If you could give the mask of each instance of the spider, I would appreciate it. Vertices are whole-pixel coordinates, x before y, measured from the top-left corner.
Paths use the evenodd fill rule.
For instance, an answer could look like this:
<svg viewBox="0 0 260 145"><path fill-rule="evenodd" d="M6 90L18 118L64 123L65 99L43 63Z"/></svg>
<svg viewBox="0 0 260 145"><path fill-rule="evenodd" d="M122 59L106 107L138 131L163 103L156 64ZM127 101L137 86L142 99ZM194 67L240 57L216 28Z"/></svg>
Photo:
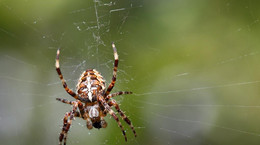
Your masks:
<svg viewBox="0 0 260 145"><path fill-rule="evenodd" d="M105 85L105 81L99 72L94 69L88 69L82 73L78 81L76 88L76 93L71 90L67 85L66 81L65 81L61 72L59 63L59 59L60 49L57 50L56 61L56 70L62 83L64 88L69 95L76 99L76 101L69 101L65 99L57 98L55 99L66 104L74 105L72 111L66 113L63 120L63 127L61 132L59 136L59 145L64 141L64 145L66 145L67 134L74 118L74 117L78 117L86 120L86 125L88 129L92 129L93 127L98 129L107 127L107 123L104 119L108 112L116 121L122 132L126 142L127 138L125 132L121 123L115 113L111 108L114 107L117 111L121 117L131 128L136 138L136 132L131 122L125 114L121 110L117 103L112 97L125 94L132 94L132 92L122 91L110 94L110 93L114 86L116 81L117 70L118 64L118 56L116 48L113 42L112 46L114 53L114 64L113 75L112 80L107 89L106 89Z"/></svg>

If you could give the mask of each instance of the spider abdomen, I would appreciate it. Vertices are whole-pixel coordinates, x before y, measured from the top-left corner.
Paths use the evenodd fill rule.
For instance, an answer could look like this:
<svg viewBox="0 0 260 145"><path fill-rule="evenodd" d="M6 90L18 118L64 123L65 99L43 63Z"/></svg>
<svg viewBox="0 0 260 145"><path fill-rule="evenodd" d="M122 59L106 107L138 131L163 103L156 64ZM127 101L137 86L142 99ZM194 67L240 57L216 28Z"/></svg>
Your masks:
<svg viewBox="0 0 260 145"><path fill-rule="evenodd" d="M82 98L86 99L91 102L93 102L97 101L97 97L99 94L102 95L105 89L105 81L99 72L94 69L88 69L82 73L80 79L79 77L78 83L76 88L77 92L80 96Z"/></svg>

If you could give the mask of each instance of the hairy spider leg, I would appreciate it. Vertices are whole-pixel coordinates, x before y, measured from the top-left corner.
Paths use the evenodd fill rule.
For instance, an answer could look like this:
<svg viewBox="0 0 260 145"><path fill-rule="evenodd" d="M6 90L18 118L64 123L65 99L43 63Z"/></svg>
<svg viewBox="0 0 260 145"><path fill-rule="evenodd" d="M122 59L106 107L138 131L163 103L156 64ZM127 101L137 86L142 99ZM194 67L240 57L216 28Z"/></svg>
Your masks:
<svg viewBox="0 0 260 145"><path fill-rule="evenodd" d="M67 135L68 132L72 123L73 118L74 120L74 116L76 117L80 117L75 115L79 114L77 113L78 103L79 102L74 102L76 103L73 103L73 110L68 113L68 115L66 114L64 118L64 126L67 126L63 129L62 130L62 131L60 135L59 142L60 140L59 145L63 144L62 143L62 140L64 140L64 144L62 145L66 145Z"/></svg>
<svg viewBox="0 0 260 145"><path fill-rule="evenodd" d="M57 98L56 99L56 100L61 101L63 103L67 104L72 105L76 103L78 103L78 107L80 111L80 113L78 112L75 113L79 114L75 117L80 117L87 121L87 124L86 125L88 129L92 129L93 127L93 125L90 119L86 114L87 114L84 109L83 104L79 101L68 101L67 99ZM106 124L103 124L105 125L101 128L105 128L106 126ZM103 117L102 118L104 121Z"/></svg>
<svg viewBox="0 0 260 145"><path fill-rule="evenodd" d="M57 74L58 72L59 77L62 82L63 86L67 93L71 95L73 98L81 100L82 99L75 94L77 93L75 93L69 88L68 87L66 81L65 81L61 72L59 62L59 57L60 51L58 48L56 58L56 65L55 63Z"/></svg>
<svg viewBox="0 0 260 145"><path fill-rule="evenodd" d="M107 101L111 98L119 95L130 94L132 94L132 92L125 91L121 91L119 92L113 93L106 96L105 100Z"/></svg>
<svg viewBox="0 0 260 145"><path fill-rule="evenodd" d="M58 98L56 98L56 100L61 101L63 103L67 104L72 105L76 103L78 103L78 107L80 111L80 117L81 117L86 120L84 117L85 112L84 109L83 104L79 101L70 101L66 99Z"/></svg>
<svg viewBox="0 0 260 145"><path fill-rule="evenodd" d="M120 127L123 134L125 138L125 141L127 141L127 139L125 131L121 123L115 113L106 102L104 98L102 97L104 96L100 96L99 99L99 100L104 107L106 112L107 111L114 119L114 121L115 119L117 123L119 127Z"/></svg>
<svg viewBox="0 0 260 145"><path fill-rule="evenodd" d="M92 129L93 127L92 123L87 113L84 108L82 103L80 101L76 101L78 102L78 107L80 111L81 117L85 120L86 120L87 123L86 124L88 129Z"/></svg>
<svg viewBox="0 0 260 145"><path fill-rule="evenodd" d="M58 98L55 99L63 103L73 105L73 102L75 101L70 101L66 99Z"/></svg>
<svg viewBox="0 0 260 145"><path fill-rule="evenodd" d="M135 137L137 136L136 132L134 128L134 127L131 122L128 118L121 110L119 106L116 101L112 99L108 104L110 106L114 106L117 111L120 115L123 120L130 126L133 132Z"/></svg>
<svg viewBox="0 0 260 145"><path fill-rule="evenodd" d="M71 113L72 112L67 112L64 117L63 121L63 125L62 130L59 137L59 145L63 144L62 143L62 139L63 141L65 131L67 128L67 123L68 117Z"/></svg>
<svg viewBox="0 0 260 145"><path fill-rule="evenodd" d="M70 129L69 128L67 125L68 125L68 118L72 112L70 111L71 112L67 112L64 117L63 122L63 126L61 134L60 132L59 141L59 145L62 145L62 141L63 139L66 140L64 139L66 130ZM80 114L77 110L74 115L74 117L80 117ZM65 140L64 145L66 145L66 141Z"/></svg>
<svg viewBox="0 0 260 145"><path fill-rule="evenodd" d="M113 88L116 81L117 70L118 64L118 56L116 48L114 43L112 43L112 47L114 52L114 60L115 58L114 64L113 75L112 80L107 89L104 96L106 96L110 93Z"/></svg>

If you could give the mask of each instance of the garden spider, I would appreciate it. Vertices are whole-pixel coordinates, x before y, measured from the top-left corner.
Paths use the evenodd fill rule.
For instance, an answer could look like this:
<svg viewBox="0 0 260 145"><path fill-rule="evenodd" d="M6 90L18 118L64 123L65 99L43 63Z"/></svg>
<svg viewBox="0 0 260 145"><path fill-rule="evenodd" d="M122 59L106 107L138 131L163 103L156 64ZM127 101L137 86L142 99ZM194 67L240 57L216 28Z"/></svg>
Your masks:
<svg viewBox="0 0 260 145"><path fill-rule="evenodd" d="M99 129L102 128L106 128L107 124L104 118L108 113L115 119L123 134L125 138L125 141L127 141L126 135L122 125L115 113L111 108L113 105L121 117L131 128L136 138L136 133L134 128L131 122L128 118L120 109L118 104L111 98L119 95L128 94L132 94L132 92L120 91L120 92L109 94L113 88L116 81L116 77L118 64L118 56L116 48L113 42L112 46L114 53L114 60L115 58L114 64L113 75L112 80L107 89L105 87L105 81L99 72L94 69L88 69L82 73L79 79L77 84L76 89L77 94L72 91L67 85L60 70L59 59L60 49L57 50L56 63L56 70L62 83L64 88L69 95L76 99L76 101L69 101L65 99L57 98L55 99L66 104L74 105L72 111L66 113L63 120L63 127L59 137L59 145L64 141L64 145L66 145L67 134L70 128L72 121L74 117L78 117L86 120L86 125L88 129L92 129L94 127Z"/></svg>

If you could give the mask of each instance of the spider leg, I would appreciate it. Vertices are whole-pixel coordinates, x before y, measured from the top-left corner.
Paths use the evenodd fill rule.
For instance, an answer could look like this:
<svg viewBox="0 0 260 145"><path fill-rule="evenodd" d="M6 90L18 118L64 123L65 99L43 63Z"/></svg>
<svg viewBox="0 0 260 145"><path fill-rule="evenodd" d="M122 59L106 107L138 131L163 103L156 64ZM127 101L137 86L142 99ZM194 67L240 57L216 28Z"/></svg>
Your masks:
<svg viewBox="0 0 260 145"><path fill-rule="evenodd" d="M67 99L57 98L56 99L56 100L61 101L63 103L72 105L76 103L77 102L78 103L78 107L80 111L80 115L79 113L78 117L82 117L84 119L85 116L84 115L85 112L84 111L83 105L80 101L76 102L78 101L68 101Z"/></svg>
<svg viewBox="0 0 260 145"><path fill-rule="evenodd" d="M113 88L116 81L117 70L118 64L118 56L116 48L114 44L115 43L112 43L112 47L114 52L114 60L115 58L114 64L113 75L112 80L105 93L105 97L106 96L110 93Z"/></svg>
<svg viewBox="0 0 260 145"><path fill-rule="evenodd" d="M66 129L67 131L67 127L68 123L67 125L68 121L68 117L70 116L71 112L72 111L68 112L67 112L64 117L63 121L63 125L62 130L59 137L59 145L63 144L62 143L62 139L63 141L65 134Z"/></svg>
<svg viewBox="0 0 260 145"><path fill-rule="evenodd" d="M87 123L86 125L89 130L93 128L93 125L91 120L88 116L86 119Z"/></svg>
<svg viewBox="0 0 260 145"><path fill-rule="evenodd" d="M83 104L79 101L77 102L76 102L77 104L78 102L78 107L80 111L81 112L76 111L76 114L74 114L75 117L79 117L82 118L87 121L87 127L88 129L92 129L93 128L92 123L89 117L88 118L86 114L85 116L85 110L84 112ZM57 98L55 99L57 100L63 102L63 103L72 105L75 104L75 103L75 101L69 101L65 99Z"/></svg>
<svg viewBox="0 0 260 145"><path fill-rule="evenodd" d="M109 106L114 106L119 114L120 114L121 118L130 126L136 138L137 134L136 136L136 132L134 128L134 127L131 122L128 118L121 110L119 106L115 100L112 100L109 102L108 103Z"/></svg>
<svg viewBox="0 0 260 145"><path fill-rule="evenodd" d="M67 134L69 130L72 123L73 118L76 117L80 117L80 113L77 110L78 104L78 100L77 102L73 102L73 110L65 114L63 121L63 125L62 132L60 134L59 141L59 145L61 145L62 144L62 140L64 140L64 143L63 144L66 145Z"/></svg>
<svg viewBox="0 0 260 145"><path fill-rule="evenodd" d="M106 112L107 111L114 119L114 121L115 119L117 123L119 127L120 127L123 134L125 138L125 141L127 141L127 139L125 131L121 123L115 113L111 108L106 102L104 98L102 97L104 96L100 96L99 99L99 100L104 107Z"/></svg>
<svg viewBox="0 0 260 145"><path fill-rule="evenodd" d="M71 112L67 112L64 117L63 121L63 125L62 130L59 137L59 145L63 144L62 143L63 137L64 139L64 134L66 129L68 116L69 116Z"/></svg>
<svg viewBox="0 0 260 145"><path fill-rule="evenodd" d="M59 77L62 82L63 86L67 93L71 95L72 97L76 99L80 99L76 93L75 93L70 89L68 87L66 81L65 81L61 72L59 62L59 57L60 51L58 48L56 58L56 65L55 63L57 74L58 72Z"/></svg>
<svg viewBox="0 0 260 145"><path fill-rule="evenodd" d="M84 116L85 113L83 105L80 101L77 101L79 110L80 112L81 117L84 119L85 119L85 114Z"/></svg>
<svg viewBox="0 0 260 145"><path fill-rule="evenodd" d="M73 101L68 101L70 100L60 98L56 98L56 100L61 101L63 103L73 105Z"/></svg>
<svg viewBox="0 0 260 145"><path fill-rule="evenodd" d="M101 117L101 126L102 128L106 128L107 127L107 123L104 118L105 117Z"/></svg>
<svg viewBox="0 0 260 145"><path fill-rule="evenodd" d="M114 93L107 95L109 96L106 96L105 100L107 101L111 98L119 95L130 94L132 94L132 92L122 91Z"/></svg>
<svg viewBox="0 0 260 145"><path fill-rule="evenodd" d="M83 105L80 101L76 102L78 103L78 107L80 111L80 112L77 111L75 115L76 117L80 117L84 119L85 120L87 120L87 127L88 129L92 129L93 128L91 120L85 115L84 116L85 112L83 106ZM75 101L69 101L65 99L57 98L55 99L62 102L63 102L63 103L72 105L75 104Z"/></svg>

